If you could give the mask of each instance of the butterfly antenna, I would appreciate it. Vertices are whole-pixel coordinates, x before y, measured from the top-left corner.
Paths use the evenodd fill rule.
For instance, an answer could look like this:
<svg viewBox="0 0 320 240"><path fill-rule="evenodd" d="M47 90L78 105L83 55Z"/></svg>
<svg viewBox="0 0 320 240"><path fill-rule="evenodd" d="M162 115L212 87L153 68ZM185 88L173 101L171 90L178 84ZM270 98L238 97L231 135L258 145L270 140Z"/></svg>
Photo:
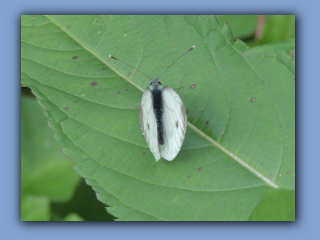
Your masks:
<svg viewBox="0 0 320 240"><path fill-rule="evenodd" d="M147 77L152 81L152 79L144 73L139 70L131 65L128 64L118 59L111 55L109 55L109 57L122 63L133 68L142 74Z"/></svg>
<svg viewBox="0 0 320 240"><path fill-rule="evenodd" d="M195 48L195 46L192 46L188 51L183 54L169 65L159 76L158 79L159 79L161 75L162 75L176 62L185 55Z"/></svg>

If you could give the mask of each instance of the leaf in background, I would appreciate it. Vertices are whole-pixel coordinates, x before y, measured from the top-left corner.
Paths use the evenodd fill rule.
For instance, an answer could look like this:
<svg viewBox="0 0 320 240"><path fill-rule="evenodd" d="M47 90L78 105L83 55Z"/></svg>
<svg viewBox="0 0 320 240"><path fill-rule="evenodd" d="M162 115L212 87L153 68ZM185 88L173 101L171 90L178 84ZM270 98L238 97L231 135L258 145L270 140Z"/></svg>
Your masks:
<svg viewBox="0 0 320 240"><path fill-rule="evenodd" d="M251 49L247 52L254 53L260 53L263 49L264 51L273 50L290 50L295 51L295 15L261 15L262 22L258 23L261 33L262 37L248 44L251 47L267 44L267 46L263 46L263 48L257 48Z"/></svg>
<svg viewBox="0 0 320 240"><path fill-rule="evenodd" d="M37 196L21 194L21 221L49 221L50 217L50 199L47 197L41 196Z"/></svg>
<svg viewBox="0 0 320 240"><path fill-rule="evenodd" d="M249 221L295 221L295 191L293 190L275 189L271 189L265 193L261 201L257 206L255 210L254 210L249 218Z"/></svg>
<svg viewBox="0 0 320 240"><path fill-rule="evenodd" d="M98 194L98 199L109 206L108 211L120 220L227 220L232 221L247 220L266 191L272 187L294 189L294 138L294 61L283 52L246 56L240 54L247 46L239 40L234 42L229 26L220 27L215 17L208 16L22 16L22 61L22 84L32 88L50 121L49 125L56 131L55 137L64 144L64 153L72 158L77 164L74 168ZM171 162L160 160L157 164L149 150L140 128L138 110L128 109L140 102L142 90L151 84L149 79L123 64L110 60L110 54L152 76L160 74L173 60L194 45L195 49L177 63L161 78L161 82L174 88L185 86L178 91L184 102L188 112L188 125L184 144L176 159Z"/></svg>
<svg viewBox="0 0 320 240"><path fill-rule="evenodd" d="M261 42L262 43L278 42L288 40L295 37L295 15L268 15L266 20L266 24L264 28L263 35Z"/></svg>
<svg viewBox="0 0 320 240"><path fill-rule="evenodd" d="M67 215L63 220L64 221L84 221L80 216L74 213L71 213Z"/></svg>
<svg viewBox="0 0 320 240"><path fill-rule="evenodd" d="M21 192L25 194L42 195L50 198L55 201L66 201L71 198L80 179L70 168L73 164L69 159L62 154L60 150L61 144L52 138L52 130L47 127L46 117L44 116L35 99L22 96L21 99Z"/></svg>

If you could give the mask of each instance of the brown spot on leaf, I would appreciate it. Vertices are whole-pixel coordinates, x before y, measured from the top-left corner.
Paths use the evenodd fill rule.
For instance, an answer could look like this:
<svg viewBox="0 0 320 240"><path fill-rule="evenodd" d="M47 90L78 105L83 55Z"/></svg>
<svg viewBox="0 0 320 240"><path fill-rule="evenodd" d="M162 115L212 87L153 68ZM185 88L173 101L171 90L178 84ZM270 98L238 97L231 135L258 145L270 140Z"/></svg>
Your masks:
<svg viewBox="0 0 320 240"><path fill-rule="evenodd" d="M73 56L72 59L74 59L74 60L78 58L78 56Z"/></svg>
<svg viewBox="0 0 320 240"><path fill-rule="evenodd" d="M99 83L95 82L92 82L91 85L93 86L95 86Z"/></svg>
<svg viewBox="0 0 320 240"><path fill-rule="evenodd" d="M292 172L289 170L285 173L290 174Z"/></svg>
<svg viewBox="0 0 320 240"><path fill-rule="evenodd" d="M125 91L128 91L128 89L125 89Z"/></svg>
<svg viewBox="0 0 320 240"><path fill-rule="evenodd" d="M120 94L120 91L117 91L118 94Z"/></svg>
<svg viewBox="0 0 320 240"><path fill-rule="evenodd" d="M201 167L200 166L199 171L203 171L203 168Z"/></svg>
<svg viewBox="0 0 320 240"><path fill-rule="evenodd" d="M74 101L74 103L77 103L79 101Z"/></svg>
<svg viewBox="0 0 320 240"><path fill-rule="evenodd" d="M272 117L274 115L272 114L269 116Z"/></svg>
<svg viewBox="0 0 320 240"><path fill-rule="evenodd" d="M102 70L106 70L106 68L102 68Z"/></svg>
<svg viewBox="0 0 320 240"><path fill-rule="evenodd" d="M70 107L65 107L65 110L68 110L69 108Z"/></svg>
<svg viewBox="0 0 320 240"><path fill-rule="evenodd" d="M197 85L193 84L190 86L190 89L194 89L196 86Z"/></svg>
<svg viewBox="0 0 320 240"><path fill-rule="evenodd" d="M255 98L251 98L250 102L251 100L251 102L255 102Z"/></svg>
<svg viewBox="0 0 320 240"><path fill-rule="evenodd" d="M144 152L141 154L146 155L146 153Z"/></svg>
<svg viewBox="0 0 320 240"><path fill-rule="evenodd" d="M66 28L70 29L72 27L70 25Z"/></svg>
<svg viewBox="0 0 320 240"><path fill-rule="evenodd" d="M210 121L206 121L206 124L210 123L208 122Z"/></svg>
<svg viewBox="0 0 320 240"><path fill-rule="evenodd" d="M127 72L127 77L131 76L131 75L130 71L128 74Z"/></svg>

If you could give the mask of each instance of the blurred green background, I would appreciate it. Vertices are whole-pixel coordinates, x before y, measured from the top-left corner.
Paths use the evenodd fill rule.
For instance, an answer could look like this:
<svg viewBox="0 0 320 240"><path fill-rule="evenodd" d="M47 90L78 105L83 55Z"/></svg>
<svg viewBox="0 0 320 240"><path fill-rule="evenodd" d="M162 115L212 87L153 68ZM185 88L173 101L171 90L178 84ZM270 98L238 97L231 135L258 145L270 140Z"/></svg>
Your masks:
<svg viewBox="0 0 320 240"><path fill-rule="evenodd" d="M73 162L61 152L62 145L53 137L53 129L48 127L46 118L30 89L26 88L21 88L21 221L113 221L114 217L108 214L105 208L106 206L97 200L94 192L91 187L85 184L85 181L72 170ZM277 50L282 49L287 50L288 54L294 56L295 16L289 15L272 15L267 16L249 15L219 15L217 17L222 27L225 21L230 25L235 39L238 38L244 41L248 46L252 47L260 45L268 44L268 50Z"/></svg>

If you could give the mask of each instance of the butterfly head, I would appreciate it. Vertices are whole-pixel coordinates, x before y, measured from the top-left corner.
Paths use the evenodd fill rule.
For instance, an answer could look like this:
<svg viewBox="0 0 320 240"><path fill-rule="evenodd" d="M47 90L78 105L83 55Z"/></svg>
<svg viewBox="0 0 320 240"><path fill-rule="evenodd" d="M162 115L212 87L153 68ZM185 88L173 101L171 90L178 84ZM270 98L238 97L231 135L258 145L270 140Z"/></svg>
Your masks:
<svg viewBox="0 0 320 240"><path fill-rule="evenodd" d="M160 78L156 77L154 79L153 77L151 84L150 82L150 86L149 89L151 90L158 89L162 89L162 86L160 81L157 80Z"/></svg>

